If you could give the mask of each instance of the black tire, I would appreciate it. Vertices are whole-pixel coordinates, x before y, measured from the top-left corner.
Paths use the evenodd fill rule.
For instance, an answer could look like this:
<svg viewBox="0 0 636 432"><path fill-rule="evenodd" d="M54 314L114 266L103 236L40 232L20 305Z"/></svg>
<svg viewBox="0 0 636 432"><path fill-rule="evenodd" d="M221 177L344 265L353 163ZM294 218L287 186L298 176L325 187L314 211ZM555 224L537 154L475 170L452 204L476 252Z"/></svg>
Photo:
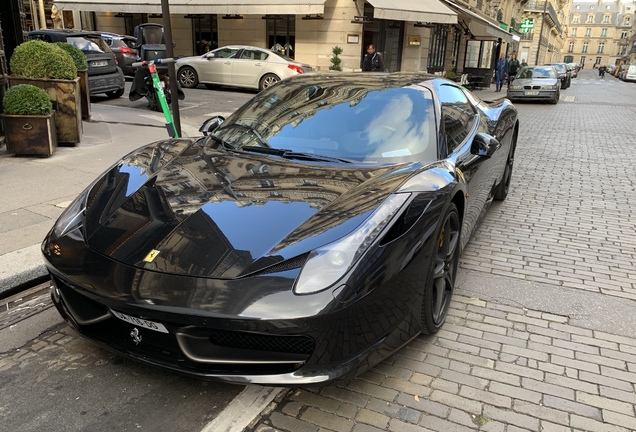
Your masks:
<svg viewBox="0 0 636 432"><path fill-rule="evenodd" d="M437 234L436 250L431 259L432 263L427 276L423 294L421 312L422 334L431 334L437 332L445 321L454 289L459 257L461 222L456 205L451 202L439 228Z"/></svg>
<svg viewBox="0 0 636 432"><path fill-rule="evenodd" d="M551 100L550 101L551 104L557 104L559 102L560 98L560 92L557 91L554 98Z"/></svg>
<svg viewBox="0 0 636 432"><path fill-rule="evenodd" d="M262 77L259 83L259 88L261 91L275 84L280 81L279 77L273 74L266 74L266 75Z"/></svg>
<svg viewBox="0 0 636 432"><path fill-rule="evenodd" d="M119 98L120 97L124 95L125 89L123 88L115 91L107 92L106 91L106 96L111 99Z"/></svg>
<svg viewBox="0 0 636 432"><path fill-rule="evenodd" d="M505 200L508 194L513 170L514 166L514 155L516 147L517 139L517 130L515 130L512 140L511 146L508 157L506 163L504 174L501 181L497 186L495 190L494 197L495 200L501 201Z"/></svg>
<svg viewBox="0 0 636 432"><path fill-rule="evenodd" d="M179 69L178 76L178 80L181 86L185 88L196 88L199 84L197 72L192 68L188 66L185 66Z"/></svg>

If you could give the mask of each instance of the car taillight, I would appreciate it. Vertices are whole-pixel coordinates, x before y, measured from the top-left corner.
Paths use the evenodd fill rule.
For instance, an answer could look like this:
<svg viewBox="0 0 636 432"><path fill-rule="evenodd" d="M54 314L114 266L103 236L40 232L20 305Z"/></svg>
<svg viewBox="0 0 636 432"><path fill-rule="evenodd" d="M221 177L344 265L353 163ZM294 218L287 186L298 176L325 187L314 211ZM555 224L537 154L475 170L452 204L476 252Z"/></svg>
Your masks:
<svg viewBox="0 0 636 432"><path fill-rule="evenodd" d="M295 72L300 74L304 73L304 70L300 66L292 64L288 64L288 66L287 67Z"/></svg>
<svg viewBox="0 0 636 432"><path fill-rule="evenodd" d="M134 53L135 52L131 49L126 47L121 47L120 49L122 54L128 54L133 55Z"/></svg>
<svg viewBox="0 0 636 432"><path fill-rule="evenodd" d="M116 65L118 66L118 62L116 57L113 53L113 58Z"/></svg>

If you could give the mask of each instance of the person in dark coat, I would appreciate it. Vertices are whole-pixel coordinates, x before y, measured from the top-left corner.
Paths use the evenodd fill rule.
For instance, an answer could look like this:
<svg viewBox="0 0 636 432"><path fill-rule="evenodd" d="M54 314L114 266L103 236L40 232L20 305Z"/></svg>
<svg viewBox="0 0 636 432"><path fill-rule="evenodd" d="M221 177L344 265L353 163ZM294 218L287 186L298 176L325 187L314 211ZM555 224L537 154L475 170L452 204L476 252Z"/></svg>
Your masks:
<svg viewBox="0 0 636 432"><path fill-rule="evenodd" d="M516 57L516 54L512 54L510 59L508 62L507 72L508 74L508 86L509 88L510 84L514 79L520 67L520 64Z"/></svg>
<svg viewBox="0 0 636 432"><path fill-rule="evenodd" d="M501 91L507 75L508 63L503 52L502 52L499 59L496 64L495 71L496 92Z"/></svg>
<svg viewBox="0 0 636 432"><path fill-rule="evenodd" d="M367 53L364 57L362 67L362 71L379 72L385 72L385 66L381 54L376 52L374 45L369 45L367 48Z"/></svg>

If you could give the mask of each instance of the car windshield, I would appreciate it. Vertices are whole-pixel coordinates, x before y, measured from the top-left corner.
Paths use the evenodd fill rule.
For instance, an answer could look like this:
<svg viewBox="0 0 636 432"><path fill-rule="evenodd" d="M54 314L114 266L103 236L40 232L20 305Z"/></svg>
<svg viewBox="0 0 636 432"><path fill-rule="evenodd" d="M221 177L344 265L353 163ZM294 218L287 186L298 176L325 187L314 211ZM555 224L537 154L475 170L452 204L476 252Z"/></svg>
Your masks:
<svg viewBox="0 0 636 432"><path fill-rule="evenodd" d="M437 159L436 131L432 94L428 89L415 85L386 88L386 83L380 81L366 85L348 82L330 83L317 80L307 82L285 81L262 92L230 116L213 134L217 140L210 139L209 144L222 140L236 149L252 151L254 147L265 147L268 153L281 149L296 153L344 159L355 162L378 164L418 161L429 162Z"/></svg>
<svg viewBox="0 0 636 432"><path fill-rule="evenodd" d="M73 45L84 52L88 54L95 53L108 53L112 52L110 48L102 38L98 36L74 36L67 38L67 42Z"/></svg>
<svg viewBox="0 0 636 432"><path fill-rule="evenodd" d="M523 79L526 78L544 78L553 79L557 77L554 68L550 67L525 67L518 73L517 78Z"/></svg>
<svg viewBox="0 0 636 432"><path fill-rule="evenodd" d="M559 73L565 73L567 70L565 65L563 64L552 64L552 66L556 68Z"/></svg>

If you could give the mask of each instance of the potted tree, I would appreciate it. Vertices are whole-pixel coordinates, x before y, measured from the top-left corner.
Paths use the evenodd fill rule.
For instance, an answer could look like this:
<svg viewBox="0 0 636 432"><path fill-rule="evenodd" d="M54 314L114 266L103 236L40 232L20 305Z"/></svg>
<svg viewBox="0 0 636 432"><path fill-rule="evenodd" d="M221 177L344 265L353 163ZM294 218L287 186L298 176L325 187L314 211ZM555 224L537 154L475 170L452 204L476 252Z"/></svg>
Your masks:
<svg viewBox="0 0 636 432"><path fill-rule="evenodd" d="M37 40L31 40L21 44L15 49L10 61L12 74L9 78L9 85L30 84L43 89L47 92L55 110L55 120L58 142L75 145L81 141L82 132L81 105L81 96L77 74L77 69L72 58L67 52L55 45Z"/></svg>
<svg viewBox="0 0 636 432"><path fill-rule="evenodd" d="M5 94L2 102L4 111L2 117L4 121L7 152L11 154L28 155L41 155L48 156L52 155L57 147L57 140L55 124L53 116L52 104L47 93L40 88L27 84L20 84L9 88Z"/></svg>
<svg viewBox="0 0 636 432"><path fill-rule="evenodd" d="M88 75L88 63L85 54L75 46L66 42L55 42L54 45L58 46L68 53L72 58L77 69L77 75L80 79L81 102L82 120L90 120L90 114L91 108Z"/></svg>

